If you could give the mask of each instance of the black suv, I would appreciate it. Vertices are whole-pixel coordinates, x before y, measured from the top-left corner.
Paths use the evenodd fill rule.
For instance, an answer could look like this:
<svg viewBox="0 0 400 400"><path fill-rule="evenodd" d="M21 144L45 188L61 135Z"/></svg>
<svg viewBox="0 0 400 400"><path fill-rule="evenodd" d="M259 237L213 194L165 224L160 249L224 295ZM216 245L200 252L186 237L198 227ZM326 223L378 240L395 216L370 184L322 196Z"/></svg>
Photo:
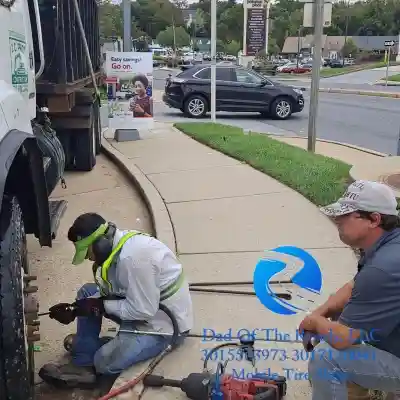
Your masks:
<svg viewBox="0 0 400 400"><path fill-rule="evenodd" d="M262 75L248 69L232 65L216 65L216 110L232 112L259 112L263 115L283 120L289 118L292 113L302 112L304 105L304 98L301 90L270 81ZM211 66L202 64L183 71L173 78L167 78L163 98L164 103L173 108L179 109L188 116L194 118L201 118L210 110L211 80Z"/></svg>

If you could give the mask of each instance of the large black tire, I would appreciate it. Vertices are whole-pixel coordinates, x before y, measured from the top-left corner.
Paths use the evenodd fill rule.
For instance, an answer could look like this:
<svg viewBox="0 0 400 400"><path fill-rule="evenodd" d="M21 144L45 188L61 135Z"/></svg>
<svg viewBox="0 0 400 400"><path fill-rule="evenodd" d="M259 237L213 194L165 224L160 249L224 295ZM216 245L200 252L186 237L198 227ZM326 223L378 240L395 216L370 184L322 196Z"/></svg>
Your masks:
<svg viewBox="0 0 400 400"><path fill-rule="evenodd" d="M205 116L208 110L208 103L205 97L201 95L195 94L190 96L186 99L186 100L184 104L184 114L189 117L192 118L201 118Z"/></svg>
<svg viewBox="0 0 400 400"><path fill-rule="evenodd" d="M16 197L4 197L0 217L0 400L32 400L34 396L32 376L30 369L33 365L33 360L28 357L33 355L33 351L27 348L24 312L23 289L23 272L28 272L27 245L21 209Z"/></svg>
<svg viewBox="0 0 400 400"><path fill-rule="evenodd" d="M91 123L91 127L87 129L79 129L74 132L75 138L75 146L74 150L75 158L75 170L82 171L91 171L96 164L96 145L98 134L98 116L95 111L95 103L93 103L92 110Z"/></svg>
<svg viewBox="0 0 400 400"><path fill-rule="evenodd" d="M101 138L102 128L101 124L100 107L99 101L96 101L94 105L94 114L96 123L95 132L95 155L99 155L101 151Z"/></svg>

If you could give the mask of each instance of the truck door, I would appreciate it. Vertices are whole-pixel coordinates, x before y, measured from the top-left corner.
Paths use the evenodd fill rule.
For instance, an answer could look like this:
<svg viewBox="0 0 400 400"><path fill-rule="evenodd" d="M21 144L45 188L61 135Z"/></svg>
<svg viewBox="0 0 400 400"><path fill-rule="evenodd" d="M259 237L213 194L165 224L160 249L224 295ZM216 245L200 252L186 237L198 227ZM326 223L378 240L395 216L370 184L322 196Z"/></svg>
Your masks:
<svg viewBox="0 0 400 400"><path fill-rule="evenodd" d="M30 120L36 116L35 73L33 43L27 0L10 0L11 7L6 7L0 4L0 50L2 55L0 58L0 80L3 80L13 86L15 90L21 94L29 111Z"/></svg>

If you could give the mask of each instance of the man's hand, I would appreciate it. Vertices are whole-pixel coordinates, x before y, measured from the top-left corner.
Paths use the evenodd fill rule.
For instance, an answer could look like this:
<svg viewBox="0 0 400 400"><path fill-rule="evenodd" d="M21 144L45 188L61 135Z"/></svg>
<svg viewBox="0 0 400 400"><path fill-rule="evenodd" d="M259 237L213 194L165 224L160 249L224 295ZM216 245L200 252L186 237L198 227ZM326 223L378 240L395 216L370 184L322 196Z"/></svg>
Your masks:
<svg viewBox="0 0 400 400"><path fill-rule="evenodd" d="M300 324L299 327L299 331L301 335L304 331L306 331L316 333L317 319L322 317L320 316L315 314L311 314L307 316L306 316Z"/></svg>
<svg viewBox="0 0 400 400"><path fill-rule="evenodd" d="M78 300L73 304L76 308L76 315L79 316L88 317L93 316L98 317L102 316L105 312L103 298L86 298L84 299Z"/></svg>
<svg viewBox="0 0 400 400"><path fill-rule="evenodd" d="M68 303L59 303L59 304L52 306L49 310L49 318L54 319L56 320L62 324L67 325L71 323L75 320L76 316L76 315L75 311L72 305Z"/></svg>
<svg viewBox="0 0 400 400"><path fill-rule="evenodd" d="M319 319L324 318L320 315L314 313L309 315L305 318L303 320L300 324L298 329L303 338L303 345L306 351L312 351L314 347L319 341L317 330L317 324Z"/></svg>

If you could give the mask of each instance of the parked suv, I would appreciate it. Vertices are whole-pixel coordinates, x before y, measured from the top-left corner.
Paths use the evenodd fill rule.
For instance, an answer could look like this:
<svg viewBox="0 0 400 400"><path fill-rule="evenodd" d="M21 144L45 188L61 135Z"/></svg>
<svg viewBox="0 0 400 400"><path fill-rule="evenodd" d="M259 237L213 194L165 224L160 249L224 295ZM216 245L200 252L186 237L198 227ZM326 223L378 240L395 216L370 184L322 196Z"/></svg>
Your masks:
<svg viewBox="0 0 400 400"><path fill-rule="evenodd" d="M301 90L272 81L261 75L249 69L233 65L216 65L216 110L232 112L258 112L265 116L270 116L274 118L283 120L288 118L294 113L301 112L304 107L304 98ZM203 117L210 110L211 80L211 66L202 64L191 68L180 73L175 77L167 77L163 99L164 103L173 108L179 109L187 116L194 118Z"/></svg>

